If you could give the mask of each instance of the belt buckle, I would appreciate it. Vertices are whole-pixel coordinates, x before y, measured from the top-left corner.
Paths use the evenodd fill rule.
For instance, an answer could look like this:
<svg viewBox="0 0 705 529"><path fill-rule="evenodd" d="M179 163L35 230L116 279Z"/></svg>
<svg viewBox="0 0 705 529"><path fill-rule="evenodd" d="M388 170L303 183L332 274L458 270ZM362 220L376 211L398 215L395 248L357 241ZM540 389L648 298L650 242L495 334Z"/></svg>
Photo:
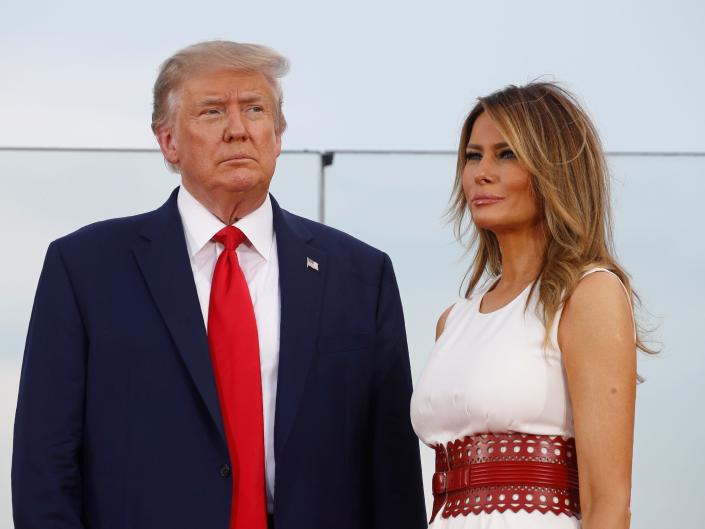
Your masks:
<svg viewBox="0 0 705 529"><path fill-rule="evenodd" d="M433 480L434 481L433 485L433 489L437 490L439 494L445 494L447 491L447 472L443 471L434 473Z"/></svg>

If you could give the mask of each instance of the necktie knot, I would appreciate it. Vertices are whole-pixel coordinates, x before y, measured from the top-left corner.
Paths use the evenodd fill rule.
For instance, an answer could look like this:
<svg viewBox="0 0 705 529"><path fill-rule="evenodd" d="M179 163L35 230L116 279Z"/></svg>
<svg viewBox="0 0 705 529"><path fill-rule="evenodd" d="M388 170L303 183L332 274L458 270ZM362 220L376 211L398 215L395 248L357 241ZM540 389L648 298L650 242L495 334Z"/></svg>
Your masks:
<svg viewBox="0 0 705 529"><path fill-rule="evenodd" d="M212 239L216 242L223 244L226 250L235 250L246 238L243 232L234 226L227 226L215 234Z"/></svg>

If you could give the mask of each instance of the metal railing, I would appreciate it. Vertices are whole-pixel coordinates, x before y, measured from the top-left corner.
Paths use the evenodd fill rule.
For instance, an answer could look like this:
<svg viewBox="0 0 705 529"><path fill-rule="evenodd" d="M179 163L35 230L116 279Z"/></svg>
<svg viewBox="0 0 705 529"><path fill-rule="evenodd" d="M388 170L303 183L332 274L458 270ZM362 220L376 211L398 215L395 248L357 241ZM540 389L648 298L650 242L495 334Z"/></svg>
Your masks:
<svg viewBox="0 0 705 529"><path fill-rule="evenodd" d="M282 154L289 155L314 155L319 157L319 185L318 218L320 223L325 223L325 187L326 169L334 164L335 154L350 155L409 155L428 156L441 155L445 156L455 155L457 151L447 150L357 149L328 149L324 150L306 149L293 149L289 150L282 150ZM158 148L80 147L0 146L0 152L49 152L124 153L138 153L153 154L160 153ZM705 151L605 151L606 156L613 157L705 157Z"/></svg>

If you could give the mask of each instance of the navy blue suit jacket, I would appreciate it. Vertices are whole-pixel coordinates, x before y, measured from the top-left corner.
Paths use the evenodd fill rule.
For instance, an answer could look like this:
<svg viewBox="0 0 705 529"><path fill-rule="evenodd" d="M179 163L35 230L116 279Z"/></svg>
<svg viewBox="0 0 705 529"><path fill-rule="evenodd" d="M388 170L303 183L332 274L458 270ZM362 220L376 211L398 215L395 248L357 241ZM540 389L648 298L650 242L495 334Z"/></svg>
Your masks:
<svg viewBox="0 0 705 529"><path fill-rule="evenodd" d="M167 202L155 212L91 225L50 244L41 274L27 337L16 417L12 473L14 521L16 529L228 529L232 480L222 469L229 460L205 330L174 192ZM281 304L280 355L274 432L276 468L274 518L276 529L414 529L426 527L418 447L409 419L411 381L401 302L389 257L341 232L282 210L273 199L274 224L279 254ZM306 266L307 257L319 263L319 271Z"/></svg>

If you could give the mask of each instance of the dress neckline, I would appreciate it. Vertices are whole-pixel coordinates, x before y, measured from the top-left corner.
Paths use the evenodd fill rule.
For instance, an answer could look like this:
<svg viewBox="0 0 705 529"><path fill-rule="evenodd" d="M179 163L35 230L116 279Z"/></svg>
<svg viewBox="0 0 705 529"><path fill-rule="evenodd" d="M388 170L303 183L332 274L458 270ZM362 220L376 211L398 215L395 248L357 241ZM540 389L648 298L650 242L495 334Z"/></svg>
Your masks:
<svg viewBox="0 0 705 529"><path fill-rule="evenodd" d="M504 310L513 305L526 293L535 282L531 282L524 287L516 296L509 301L503 305L489 312L481 312L481 305L485 295L494 288L499 281L499 277L494 284L484 291L478 296L478 300L475 312L482 316L489 316Z"/></svg>

